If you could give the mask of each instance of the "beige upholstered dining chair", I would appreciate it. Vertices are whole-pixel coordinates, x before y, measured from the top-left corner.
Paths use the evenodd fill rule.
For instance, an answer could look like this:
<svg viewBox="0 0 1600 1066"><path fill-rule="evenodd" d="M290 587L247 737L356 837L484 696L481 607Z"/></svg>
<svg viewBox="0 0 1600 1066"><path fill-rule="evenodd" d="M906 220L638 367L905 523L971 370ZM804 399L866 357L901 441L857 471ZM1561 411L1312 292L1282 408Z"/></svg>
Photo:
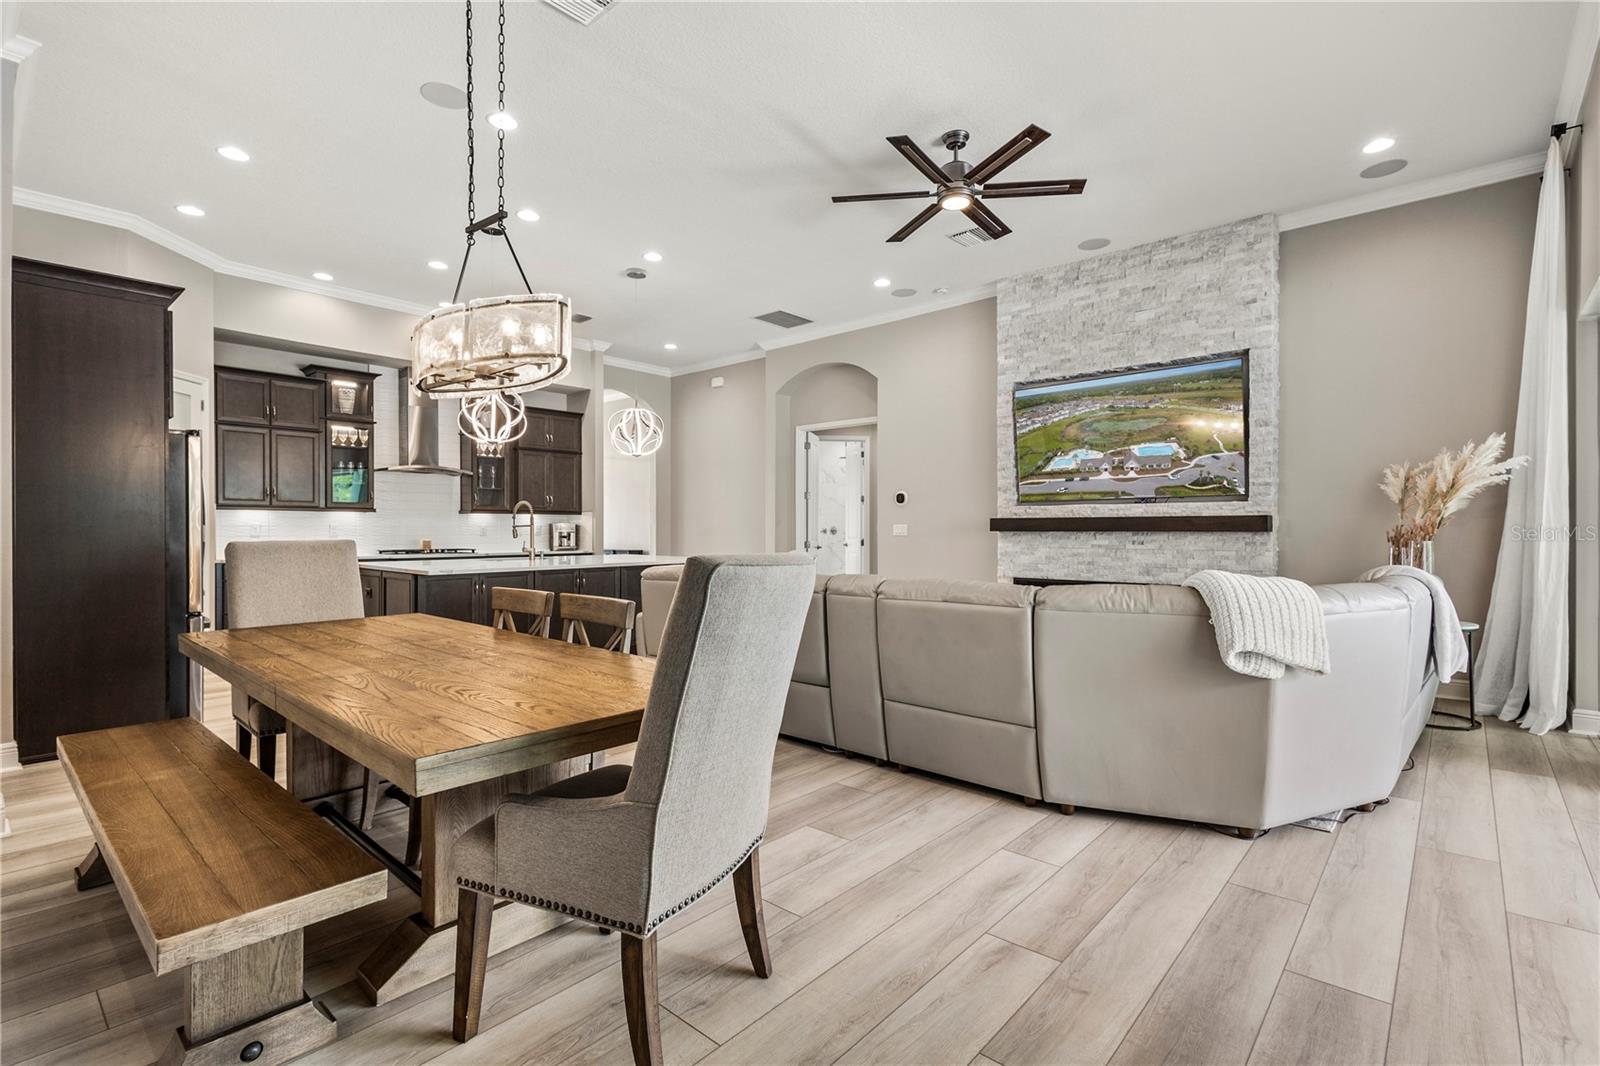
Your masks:
<svg viewBox="0 0 1600 1066"><path fill-rule="evenodd" d="M491 589L492 628L518 632L515 615L528 615L531 619L527 633L547 639L550 635L551 621L555 605L555 592L498 586Z"/></svg>
<svg viewBox="0 0 1600 1066"><path fill-rule="evenodd" d="M250 540L230 542L225 549L227 627L231 629L360 618L364 616L364 598L354 540L304 540L284 541ZM239 752L249 759L252 737L259 743L259 767L270 777L275 775L276 738L287 729L282 716L234 688L233 707ZM360 822L370 830L382 782L370 769L365 775ZM408 836L408 863L420 838L414 825Z"/></svg>
<svg viewBox="0 0 1600 1066"><path fill-rule="evenodd" d="M571 593L561 593L559 599L559 611L562 621L562 638L567 642L593 646L587 625L611 626L613 632L603 645L603 649L631 653L635 624L636 604L631 600Z"/></svg>
<svg viewBox="0 0 1600 1066"><path fill-rule="evenodd" d="M350 540L232 541L225 547L226 601L226 625L234 629L364 617L364 602L355 542ZM270 777L275 775L276 738L286 730L283 718L236 687L232 695L238 749L248 760L253 739L259 744L259 767Z"/></svg>
<svg viewBox="0 0 1600 1066"><path fill-rule="evenodd" d="M453 1036L464 1042L477 1033L494 898L504 898L563 913L620 932L624 995L635 1063L661 1062L656 982L656 933L667 922L732 874L743 936L757 976L770 974L759 878L758 851L766 820L774 749L789 681L814 585L814 563L804 555L700 557L689 558L665 629L632 767L616 763L562 781L535 794L512 796L458 840L454 854L460 894Z"/></svg>

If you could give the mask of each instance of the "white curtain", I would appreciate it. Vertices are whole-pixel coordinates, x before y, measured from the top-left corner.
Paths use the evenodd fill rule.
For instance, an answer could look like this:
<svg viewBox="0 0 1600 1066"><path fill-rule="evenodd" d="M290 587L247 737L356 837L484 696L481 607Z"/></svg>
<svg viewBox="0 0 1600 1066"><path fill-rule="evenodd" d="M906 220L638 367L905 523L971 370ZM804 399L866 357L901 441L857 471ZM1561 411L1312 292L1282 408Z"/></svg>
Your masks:
<svg viewBox="0 0 1600 1066"><path fill-rule="evenodd" d="M1531 464L1516 473L1508 485L1507 504L1490 604L1477 663L1475 684L1479 711L1512 721L1528 709L1522 727L1541 735L1566 720L1569 664L1568 595L1569 526L1568 411L1568 327L1563 166L1559 143L1552 139L1547 155L1537 215L1513 453L1531 456Z"/></svg>

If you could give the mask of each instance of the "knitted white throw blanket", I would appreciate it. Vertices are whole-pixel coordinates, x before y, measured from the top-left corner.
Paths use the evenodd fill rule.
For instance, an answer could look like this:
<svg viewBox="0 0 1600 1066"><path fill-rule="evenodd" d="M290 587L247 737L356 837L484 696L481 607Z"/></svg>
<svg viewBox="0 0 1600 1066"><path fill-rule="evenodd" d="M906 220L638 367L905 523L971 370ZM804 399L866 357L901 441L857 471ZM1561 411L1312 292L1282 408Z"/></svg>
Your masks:
<svg viewBox="0 0 1600 1066"><path fill-rule="evenodd" d="M1206 569L1192 575L1182 583L1196 590L1207 604L1223 661L1231 670L1249 676L1272 679L1282 678L1290 665L1317 674L1328 674L1330 665L1323 610L1316 592L1306 583L1282 577L1260 577Z"/></svg>
<svg viewBox="0 0 1600 1066"><path fill-rule="evenodd" d="M1449 682L1455 675L1466 671L1468 662L1468 647L1460 626L1458 614L1442 581L1437 575L1415 567L1388 565L1366 571L1358 580L1370 581L1389 576L1410 577L1423 583L1429 589L1433 606L1432 652L1440 683Z"/></svg>

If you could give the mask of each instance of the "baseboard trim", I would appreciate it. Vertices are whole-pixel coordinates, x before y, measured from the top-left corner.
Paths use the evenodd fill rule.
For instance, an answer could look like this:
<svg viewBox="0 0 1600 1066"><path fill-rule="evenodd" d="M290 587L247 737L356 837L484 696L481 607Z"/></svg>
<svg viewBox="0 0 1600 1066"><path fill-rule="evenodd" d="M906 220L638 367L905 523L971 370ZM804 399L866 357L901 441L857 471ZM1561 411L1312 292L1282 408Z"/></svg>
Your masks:
<svg viewBox="0 0 1600 1066"><path fill-rule="evenodd" d="M18 752L18 747L15 741L0 743L0 773L10 772L21 768Z"/></svg>
<svg viewBox="0 0 1600 1066"><path fill-rule="evenodd" d="M1570 732L1574 734L1586 736L1600 736L1600 710L1575 707L1572 712Z"/></svg>

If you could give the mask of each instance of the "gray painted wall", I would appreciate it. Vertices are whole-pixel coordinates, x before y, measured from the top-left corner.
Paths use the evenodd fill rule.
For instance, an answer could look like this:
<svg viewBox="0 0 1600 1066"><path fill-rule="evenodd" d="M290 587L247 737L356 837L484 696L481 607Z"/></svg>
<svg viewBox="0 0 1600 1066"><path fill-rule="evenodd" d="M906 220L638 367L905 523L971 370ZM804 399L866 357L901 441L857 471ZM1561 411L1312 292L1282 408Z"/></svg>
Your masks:
<svg viewBox="0 0 1600 1066"><path fill-rule="evenodd" d="M1513 430L1539 179L1529 177L1284 233L1282 240L1282 454L1280 561L1283 574L1313 582L1346 581L1387 559L1384 531L1392 522L1391 507L1376 486L1382 467L1399 460L1430 458L1437 450ZM1482 620L1486 611L1504 509L1504 489L1490 490L1452 520L1436 541L1436 564L1464 618Z"/></svg>
<svg viewBox="0 0 1600 1066"><path fill-rule="evenodd" d="M995 535L987 530L993 507L995 418L989 402L995 382L995 302L986 299L771 351L767 357L767 448L766 543L776 545L778 462L788 452L781 438L786 435L792 448L792 431L779 415L782 387L813 367L844 363L860 367L877 378L878 416L873 512L876 570L885 576L938 576L992 580L996 570ZM909 501L901 507L891 500L896 491L906 491ZM890 533L894 524L905 524L908 535L897 538Z"/></svg>
<svg viewBox="0 0 1600 1066"><path fill-rule="evenodd" d="M675 554L763 551L766 543L760 504L765 488L764 446L767 430L765 397L766 363L759 359L671 379L671 417L667 434L674 439L671 464L672 488L670 551ZM724 387L711 388L712 377L723 377Z"/></svg>

